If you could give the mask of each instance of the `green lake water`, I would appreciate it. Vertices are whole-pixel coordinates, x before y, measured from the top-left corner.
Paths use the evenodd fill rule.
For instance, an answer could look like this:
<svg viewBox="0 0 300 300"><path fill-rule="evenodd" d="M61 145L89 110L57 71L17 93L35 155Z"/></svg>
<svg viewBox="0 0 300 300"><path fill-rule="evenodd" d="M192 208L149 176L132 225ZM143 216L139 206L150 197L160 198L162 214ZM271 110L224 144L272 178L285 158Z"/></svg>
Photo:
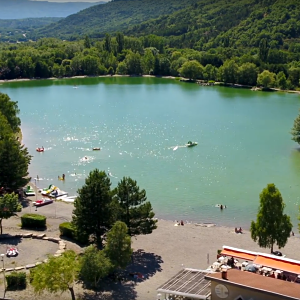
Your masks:
<svg viewBox="0 0 300 300"><path fill-rule="evenodd" d="M268 183L275 183L283 195L287 212L297 227L298 207L300 203L300 154L289 133L300 106L300 96L291 94L255 92L249 90L218 87L204 87L167 79L147 78L101 78L33 81L1 84L0 91L9 95L11 99L18 102L22 122L23 140L33 157L30 167L30 176L45 179L38 182L38 187L45 187L52 183L74 195L90 171L96 168L110 173L113 188L124 175L136 179L140 188L144 188L158 218L175 220L181 219L196 222L212 222L220 225L249 227L250 221L255 218L259 203L259 194ZM188 140L197 141L199 145L192 148L180 147L173 152L175 146L183 146ZM220 202L228 207L222 211L214 206ZM35 149L42 146L47 150L43 153L37 153ZM67 174L65 182L57 180L63 173ZM101 147L101 151L92 151L92 147Z"/></svg>

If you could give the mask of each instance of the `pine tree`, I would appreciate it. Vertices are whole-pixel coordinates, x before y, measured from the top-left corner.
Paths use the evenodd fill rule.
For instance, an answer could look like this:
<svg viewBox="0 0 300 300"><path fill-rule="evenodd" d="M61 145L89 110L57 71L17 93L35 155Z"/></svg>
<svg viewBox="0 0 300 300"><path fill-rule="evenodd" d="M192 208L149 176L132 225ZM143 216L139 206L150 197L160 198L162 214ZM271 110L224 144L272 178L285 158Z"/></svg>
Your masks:
<svg viewBox="0 0 300 300"><path fill-rule="evenodd" d="M111 184L110 180L106 173L97 169L90 172L89 176L85 179L85 184L82 188L78 190L78 196L75 201L72 222L74 226L76 234L80 237L91 237L100 249L102 248L103 240L103 236L112 226L114 222L113 216L114 216L112 204L112 200L110 188Z"/></svg>
<svg viewBox="0 0 300 300"><path fill-rule="evenodd" d="M265 248L271 248L271 254L273 251L273 245L276 243L280 249L285 246L290 235L292 228L290 217L283 213L285 205L282 198L281 194L274 184L268 184L266 188L265 187L260 195L260 205L258 213L256 222L252 221L250 230L252 239L256 242L257 240L259 246Z"/></svg>
<svg viewBox="0 0 300 300"><path fill-rule="evenodd" d="M133 236L143 234L150 234L153 230L157 228L156 223L157 222L154 218L155 215L152 209L151 203L147 201L146 192L144 189L140 191L139 187L135 181L129 177L124 177L118 184L118 185L114 192L114 197L119 203L121 208L119 212L119 216L118 219L126 224L128 228L128 235Z"/></svg>

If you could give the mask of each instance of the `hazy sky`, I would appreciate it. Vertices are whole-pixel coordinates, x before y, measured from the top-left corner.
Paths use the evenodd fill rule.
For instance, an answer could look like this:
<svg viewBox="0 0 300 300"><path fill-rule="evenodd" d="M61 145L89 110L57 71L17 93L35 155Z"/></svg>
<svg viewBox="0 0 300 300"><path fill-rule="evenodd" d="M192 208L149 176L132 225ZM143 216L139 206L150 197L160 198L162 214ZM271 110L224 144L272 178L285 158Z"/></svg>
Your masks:
<svg viewBox="0 0 300 300"><path fill-rule="evenodd" d="M91 3L103 1L103 2L107 2L110 0L30 0L33 1L41 1L56 2L91 2Z"/></svg>

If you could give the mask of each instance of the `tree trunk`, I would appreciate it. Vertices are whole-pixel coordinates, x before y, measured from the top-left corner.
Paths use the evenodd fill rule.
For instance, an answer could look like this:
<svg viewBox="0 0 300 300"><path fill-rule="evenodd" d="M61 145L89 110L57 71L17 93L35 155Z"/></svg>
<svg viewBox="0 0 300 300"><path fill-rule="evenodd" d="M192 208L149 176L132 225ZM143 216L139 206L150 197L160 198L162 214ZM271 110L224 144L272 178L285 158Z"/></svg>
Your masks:
<svg viewBox="0 0 300 300"><path fill-rule="evenodd" d="M271 253L273 253L273 241L272 239L271 249Z"/></svg>
<svg viewBox="0 0 300 300"><path fill-rule="evenodd" d="M70 290L72 300L76 300L74 291L73 287L69 287L69 292Z"/></svg>
<svg viewBox="0 0 300 300"><path fill-rule="evenodd" d="M2 220L4 219L0 219L0 224L1 236L2 234Z"/></svg>

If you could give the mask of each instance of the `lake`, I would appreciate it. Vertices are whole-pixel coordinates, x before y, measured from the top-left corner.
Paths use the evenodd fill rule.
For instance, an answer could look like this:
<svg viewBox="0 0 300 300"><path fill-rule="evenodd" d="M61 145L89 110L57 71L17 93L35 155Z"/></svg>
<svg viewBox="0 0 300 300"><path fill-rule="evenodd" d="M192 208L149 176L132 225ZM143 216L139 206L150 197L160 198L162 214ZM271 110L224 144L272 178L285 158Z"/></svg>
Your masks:
<svg viewBox="0 0 300 300"><path fill-rule="evenodd" d="M30 167L30 176L45 179L38 182L38 187L45 187L52 183L74 195L90 171L96 168L110 173L113 188L123 176L129 176L137 181L140 188L144 188L158 218L199 222L212 222L219 225L248 228L252 219L255 219L259 203L259 194L268 183L275 183L281 192L286 205L286 211L291 217L296 227L299 208L300 153L297 149L297 144L291 141L290 131L300 106L299 95L280 93L254 92L249 90L220 87L201 87L196 84L184 83L169 79L147 78L107 77L98 78L47 80L0 84L0 91L9 95L11 99L18 102L22 124L23 140L33 157ZM189 140L198 142L197 146L189 148L183 147ZM34 150L43 145L45 153L39 153ZM228 207L222 211L215 204L223 204ZM57 179L64 173L67 177L64 182ZM92 147L100 147L102 151L92 151Z"/></svg>

